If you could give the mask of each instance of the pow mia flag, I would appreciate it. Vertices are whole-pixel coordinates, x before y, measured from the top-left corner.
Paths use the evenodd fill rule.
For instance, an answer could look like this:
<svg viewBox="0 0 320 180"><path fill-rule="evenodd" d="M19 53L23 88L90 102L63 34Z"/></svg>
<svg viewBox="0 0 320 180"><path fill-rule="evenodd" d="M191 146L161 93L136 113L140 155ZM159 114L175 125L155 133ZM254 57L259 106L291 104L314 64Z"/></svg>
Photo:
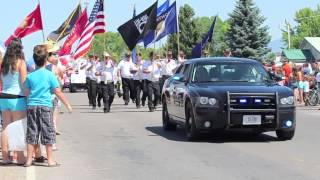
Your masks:
<svg viewBox="0 0 320 180"><path fill-rule="evenodd" d="M135 17L119 27L118 30L127 45L130 50L133 50L138 42L142 39L148 34L151 32L149 31L155 31L157 26L157 6L158 2L155 2L154 4L140 14L136 16Z"/></svg>
<svg viewBox="0 0 320 180"><path fill-rule="evenodd" d="M47 39L56 42L61 40L69 34L71 33L71 31L75 24L78 18L80 17L81 13L81 5L79 4L72 12L67 19L62 24L58 29L50 33Z"/></svg>

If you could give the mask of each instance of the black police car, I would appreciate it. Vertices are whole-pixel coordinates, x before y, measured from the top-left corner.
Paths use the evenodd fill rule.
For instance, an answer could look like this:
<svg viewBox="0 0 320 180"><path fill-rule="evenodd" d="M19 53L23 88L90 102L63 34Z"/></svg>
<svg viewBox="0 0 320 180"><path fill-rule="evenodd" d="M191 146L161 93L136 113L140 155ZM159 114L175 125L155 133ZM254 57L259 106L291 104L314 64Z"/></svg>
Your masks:
<svg viewBox="0 0 320 180"><path fill-rule="evenodd" d="M188 140L195 140L201 132L205 132L219 130L247 130L256 133L260 133L270 131L275 131L279 140L290 140L294 137L296 122L294 96L292 90L286 87L277 85L275 76L267 72L260 62L254 60L238 58L207 58L190 60L179 67L174 75L165 82L162 93L163 114L162 112L163 126L164 130L176 130L177 124L185 126L186 135Z"/></svg>

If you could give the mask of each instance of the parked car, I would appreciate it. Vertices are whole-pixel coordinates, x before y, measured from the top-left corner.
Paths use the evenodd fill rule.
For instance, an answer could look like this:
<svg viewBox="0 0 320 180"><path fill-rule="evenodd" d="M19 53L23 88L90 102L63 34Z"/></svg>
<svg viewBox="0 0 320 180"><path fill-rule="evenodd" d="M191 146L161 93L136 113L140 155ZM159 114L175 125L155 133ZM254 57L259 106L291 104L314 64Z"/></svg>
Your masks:
<svg viewBox="0 0 320 180"><path fill-rule="evenodd" d="M296 110L294 102L294 95L291 89L277 84L273 75L266 71L260 62L254 60L238 58L208 58L204 59L199 59L189 60L178 68L175 74L165 82L162 92L162 102L163 106L162 117L164 130L175 130L179 124L185 128L186 136L188 140L196 140L201 132L211 132L219 130L232 131L236 130L249 131L258 134L268 131L276 131L277 137L282 140L289 140L294 137L296 122Z"/></svg>

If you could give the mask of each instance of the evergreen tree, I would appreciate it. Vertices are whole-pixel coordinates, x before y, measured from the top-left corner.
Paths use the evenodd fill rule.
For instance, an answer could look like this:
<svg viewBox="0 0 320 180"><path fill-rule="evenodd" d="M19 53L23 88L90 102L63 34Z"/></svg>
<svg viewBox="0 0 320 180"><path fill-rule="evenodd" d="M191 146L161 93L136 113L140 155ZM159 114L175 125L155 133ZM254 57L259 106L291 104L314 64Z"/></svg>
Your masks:
<svg viewBox="0 0 320 180"><path fill-rule="evenodd" d="M260 11L252 1L253 0L238 0L235 10L230 14L230 27L227 33L227 41L229 46L233 53L233 56L249 58L261 60L262 57L270 51L267 46L270 41L270 37L268 34L268 27L263 25L265 19L261 14L260 16Z"/></svg>
<svg viewBox="0 0 320 180"><path fill-rule="evenodd" d="M179 13L179 20L180 40L180 50L184 51L187 57L191 57L191 53L193 48L197 42L200 36L199 32L196 27L196 22L194 18L195 13L191 6L187 4L184 5L184 6L180 8ZM178 53L178 39L177 41L178 35L174 34L169 36L168 41L168 48L172 50L175 57Z"/></svg>

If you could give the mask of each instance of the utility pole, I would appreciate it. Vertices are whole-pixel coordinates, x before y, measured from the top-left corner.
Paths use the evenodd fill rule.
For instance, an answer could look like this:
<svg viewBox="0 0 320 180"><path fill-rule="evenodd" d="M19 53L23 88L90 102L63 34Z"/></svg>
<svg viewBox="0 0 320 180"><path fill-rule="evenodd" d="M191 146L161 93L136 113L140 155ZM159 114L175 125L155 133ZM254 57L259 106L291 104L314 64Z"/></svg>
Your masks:
<svg viewBox="0 0 320 180"><path fill-rule="evenodd" d="M285 30L282 31L287 32L288 40L288 49L291 49L291 26L289 22L285 19Z"/></svg>
<svg viewBox="0 0 320 180"><path fill-rule="evenodd" d="M288 49L291 49L291 27L289 23L287 21L286 23L287 27L288 39Z"/></svg>

